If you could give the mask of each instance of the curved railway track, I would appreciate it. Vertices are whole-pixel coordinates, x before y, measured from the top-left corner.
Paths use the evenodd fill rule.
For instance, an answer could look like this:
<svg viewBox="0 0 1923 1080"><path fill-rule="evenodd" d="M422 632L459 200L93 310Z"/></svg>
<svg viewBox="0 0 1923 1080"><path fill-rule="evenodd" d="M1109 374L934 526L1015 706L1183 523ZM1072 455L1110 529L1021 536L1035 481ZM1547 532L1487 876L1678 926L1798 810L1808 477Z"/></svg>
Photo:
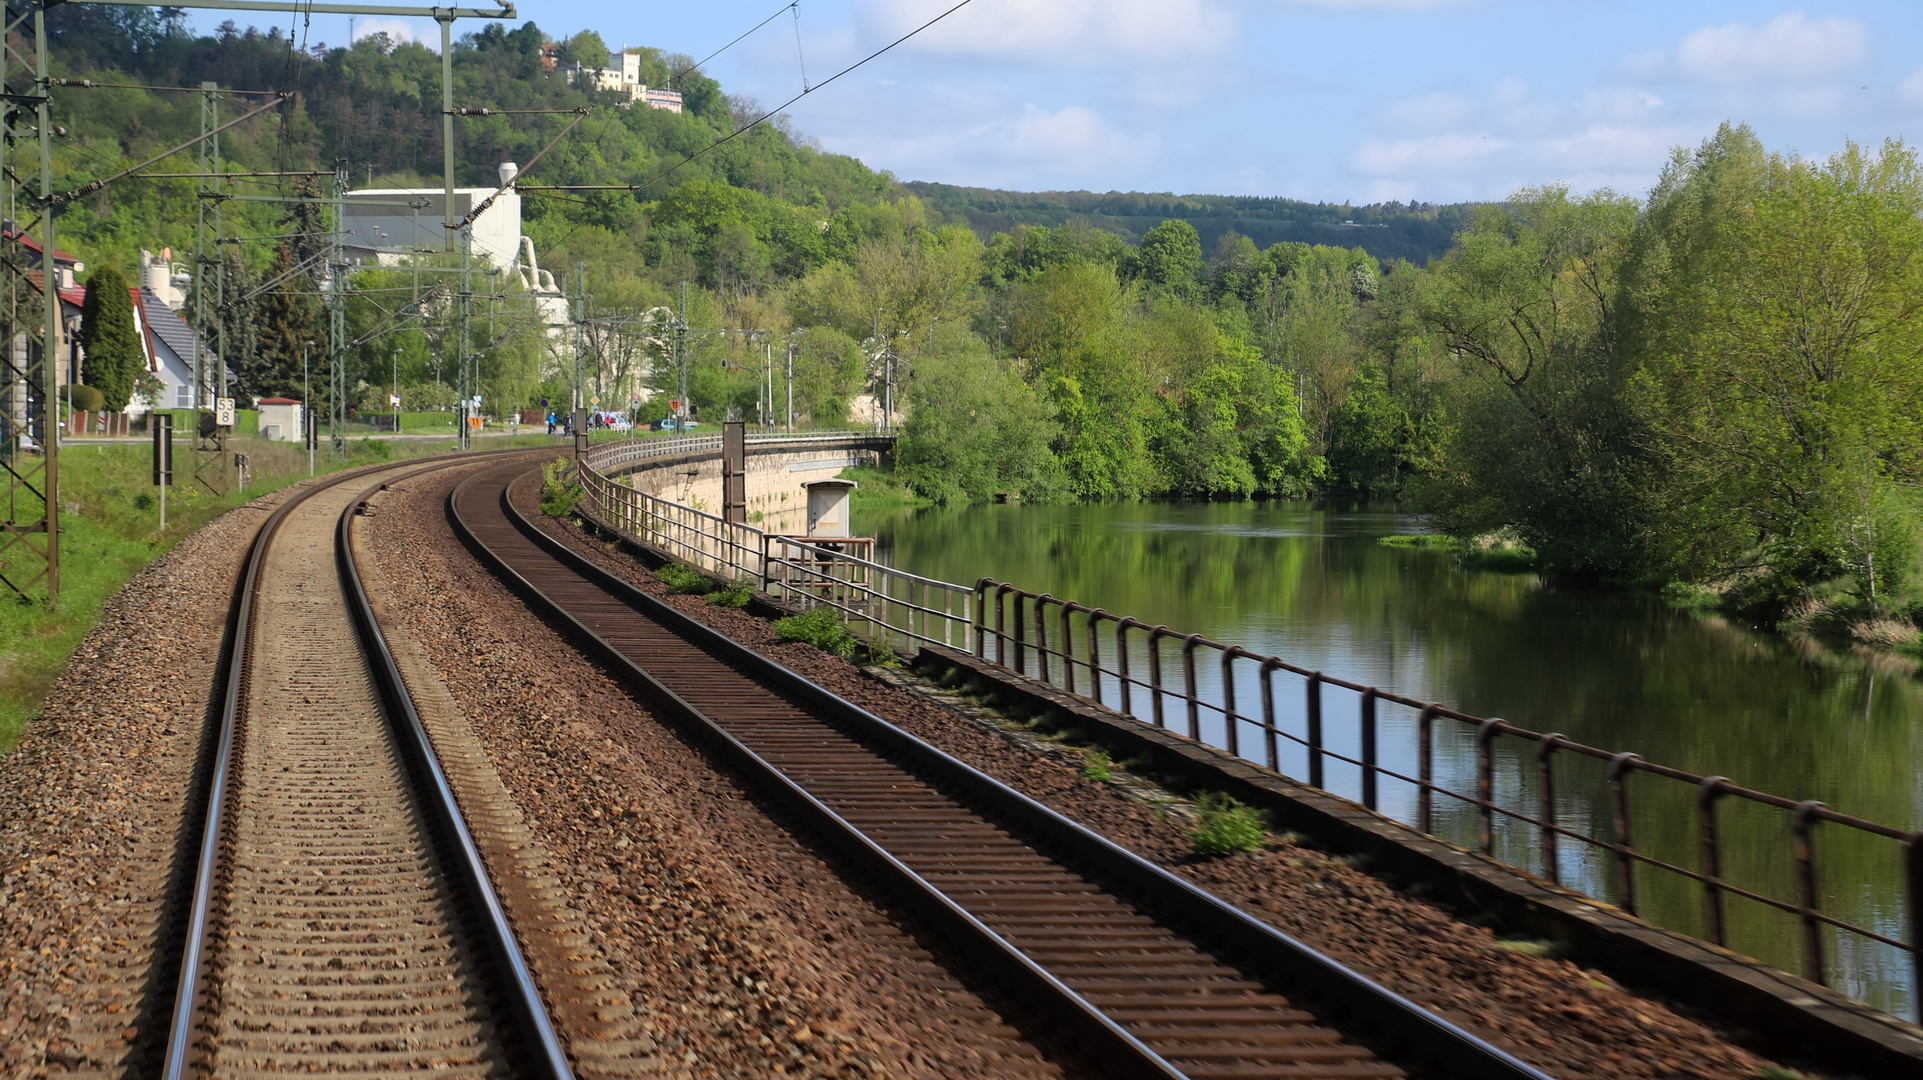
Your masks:
<svg viewBox="0 0 1923 1080"><path fill-rule="evenodd" d="M245 564L226 664L224 701L165 1065L164 1076L250 1077L299 1073L382 1075L430 1071L453 1077L569 1077L570 1070L441 770L369 608L347 541L350 519L382 487L450 464L359 469L288 498L261 526Z"/></svg>
<svg viewBox="0 0 1923 1080"><path fill-rule="evenodd" d="M696 622L582 559L526 520L513 505L512 486L534 474L519 464L478 471L454 488L447 505L454 527L496 573L664 712L686 726L854 868L882 884L910 914L948 939L979 973L996 981L1108 1076L1168 1078L1367 1078L1411 1075L1546 1080L1543 1073L865 711Z"/></svg>

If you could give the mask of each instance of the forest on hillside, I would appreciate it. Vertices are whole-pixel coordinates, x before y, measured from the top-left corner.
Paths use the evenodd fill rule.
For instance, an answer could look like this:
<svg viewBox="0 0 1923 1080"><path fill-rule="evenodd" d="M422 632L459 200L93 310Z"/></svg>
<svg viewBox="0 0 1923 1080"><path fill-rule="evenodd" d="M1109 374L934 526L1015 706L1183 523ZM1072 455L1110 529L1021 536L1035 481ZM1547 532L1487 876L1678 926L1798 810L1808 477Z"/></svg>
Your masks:
<svg viewBox="0 0 1923 1080"><path fill-rule="evenodd" d="M661 50L641 50L645 82L682 87L685 114L626 107L538 64L544 32L487 24L455 45L456 106L594 111L526 174L530 183L636 185L632 191L524 191L524 225L549 265L588 294L585 355L596 395L687 386L703 417L757 414L765 364L794 351L796 412L833 425L891 369L907 411L897 468L930 500L1348 495L1413 499L1453 536L1522 543L1555 580L1673 585L1674 598L1770 620L1842 619L1899 643L1918 640L1918 485L1923 473L1923 178L1912 150L1896 143L1815 160L1770 153L1738 124L1675 157L1646 197L1543 186L1482 207L1336 207L1240 198L1006 193L906 183L812 144L784 120L741 130L760 110ZM198 38L153 9L57 8L59 75L151 84L297 90L297 106L223 139L221 157L239 169L347 168L359 186L437 185L439 57L374 34L347 48L291 49L284 31L221 30ZM78 180L106 173L197 132L196 95L63 90L60 170ZM122 182L67 210L61 245L127 268L139 247L190 247L197 214L190 182ZM486 400L510 404L566 395L570 364L503 282L480 332ZM230 358L256 393L282 388L319 316L311 276L296 274L229 319ZM444 305L373 339L348 361L371 401L396 368L410 409L444 401L450 340ZM226 246L234 278L259 282L301 265L318 225L272 203L228 203L229 234L268 239ZM459 120L460 184L484 182L500 160L526 161L573 117L497 115ZM1419 246L1421 257L1384 258L1363 242L1258 241L1257 224L1318 228L1334 213ZM414 288L405 269L354 274L353 332L377 326ZM695 330L681 371L663 354L662 316L672 308ZM603 64L607 46L589 31L558 40L564 58Z"/></svg>

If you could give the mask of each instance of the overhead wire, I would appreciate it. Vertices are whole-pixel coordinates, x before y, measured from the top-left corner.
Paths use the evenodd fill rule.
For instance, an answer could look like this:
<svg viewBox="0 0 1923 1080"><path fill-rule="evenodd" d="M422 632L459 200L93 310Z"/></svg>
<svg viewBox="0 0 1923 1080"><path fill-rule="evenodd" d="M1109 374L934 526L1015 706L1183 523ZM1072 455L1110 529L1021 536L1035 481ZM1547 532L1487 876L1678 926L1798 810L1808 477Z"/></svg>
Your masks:
<svg viewBox="0 0 1923 1080"><path fill-rule="evenodd" d="M793 9L798 6L796 2L792 2L777 9L769 16L708 56L671 74L669 78L669 85L674 86L681 77L699 68L710 60L731 48L777 17L784 11Z"/></svg>

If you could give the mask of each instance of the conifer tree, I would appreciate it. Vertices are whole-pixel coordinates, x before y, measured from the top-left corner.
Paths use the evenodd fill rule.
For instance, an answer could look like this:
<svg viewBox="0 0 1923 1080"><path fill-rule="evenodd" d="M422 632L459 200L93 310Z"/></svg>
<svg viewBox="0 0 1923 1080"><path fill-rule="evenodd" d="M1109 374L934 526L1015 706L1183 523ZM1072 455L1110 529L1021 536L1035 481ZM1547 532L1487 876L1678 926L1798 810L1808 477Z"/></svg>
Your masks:
<svg viewBox="0 0 1923 1080"><path fill-rule="evenodd" d="M294 274L261 295L254 322L256 346L252 351L250 369L242 374L243 389L256 397L298 395L301 388L301 355L303 342L313 341L317 332L315 313L309 298L297 293L308 285L306 274ZM269 280L288 273L294 264L290 247L281 246L269 275Z"/></svg>
<svg viewBox="0 0 1923 1080"><path fill-rule="evenodd" d="M135 380L145 367L145 353L141 346L135 324L129 285L122 274L110 266L103 266L90 274L83 303L80 341L85 353L85 368L88 384L100 390L104 398L104 409L117 412L125 410L133 394Z"/></svg>

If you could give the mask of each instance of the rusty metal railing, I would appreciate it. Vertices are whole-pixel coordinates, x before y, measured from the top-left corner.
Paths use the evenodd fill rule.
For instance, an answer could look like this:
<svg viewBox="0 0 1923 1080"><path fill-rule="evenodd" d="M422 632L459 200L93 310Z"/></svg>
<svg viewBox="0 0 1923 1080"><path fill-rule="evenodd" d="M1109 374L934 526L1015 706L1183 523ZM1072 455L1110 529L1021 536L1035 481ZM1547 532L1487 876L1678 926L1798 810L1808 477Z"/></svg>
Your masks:
<svg viewBox="0 0 1923 1080"><path fill-rule="evenodd" d="M1802 975L1827 986L1822 929L1827 927L1907 953L1921 1016L1923 1013L1923 834L1844 814L1813 800L1799 801L1643 760L1639 755L1587 746L1557 733L1538 732L1316 671L1267 655L984 578L977 581L972 653L1142 722L1169 729L1171 705L1180 711L1178 732L1201 742L1205 715L1223 723L1224 749L1281 771L1281 746L1294 743L1306 756L1308 785L1325 789L1329 761L1359 769L1361 803L1379 813L1379 783L1386 778L1415 787L1415 828L1435 836L1437 796L1474 809L1479 852L1496 859L1497 821L1507 820L1535 833L1541 875L1554 884L1564 883L1558 845L1565 840L1603 852L1615 868L1618 907L1638 915L1638 871L1647 868L1678 876L1700 887L1704 936L1716 945L1727 945L1726 897L1741 897L1799 920ZM1823 912L1816 863L1818 825L1836 826L1899 845L1909 930L1908 941ZM1718 804L1735 800L1788 813L1785 842L1793 869L1795 899L1783 899L1727 879ZM1698 865L1693 869L1636 848L1630 782L1638 775L1694 787ZM1557 821L1557 762L1565 757L1591 758L1605 768L1610 820L1606 837ZM1459 791L1435 781L1437 721L1462 725L1476 740L1474 791ZM1497 740L1532 743L1537 795L1532 807L1505 806L1497 795ZM1384 702L1418 710L1415 776L1387 767L1381 760L1379 709ZM1331 749L1323 707L1328 687L1357 694L1354 756ZM1300 680L1303 722L1299 734L1278 721L1277 672ZM1252 667L1261 692L1257 711L1245 711L1237 699L1237 665ZM1205 694L1198 676L1198 653L1206 652L1219 667L1219 701ZM1165 672L1165 652L1179 647L1179 683L1172 685ZM1260 757L1244 752L1243 728L1258 732ZM1112 628L1112 661L1103 661L1105 627ZM1145 655L1147 672L1131 671L1131 653Z"/></svg>

